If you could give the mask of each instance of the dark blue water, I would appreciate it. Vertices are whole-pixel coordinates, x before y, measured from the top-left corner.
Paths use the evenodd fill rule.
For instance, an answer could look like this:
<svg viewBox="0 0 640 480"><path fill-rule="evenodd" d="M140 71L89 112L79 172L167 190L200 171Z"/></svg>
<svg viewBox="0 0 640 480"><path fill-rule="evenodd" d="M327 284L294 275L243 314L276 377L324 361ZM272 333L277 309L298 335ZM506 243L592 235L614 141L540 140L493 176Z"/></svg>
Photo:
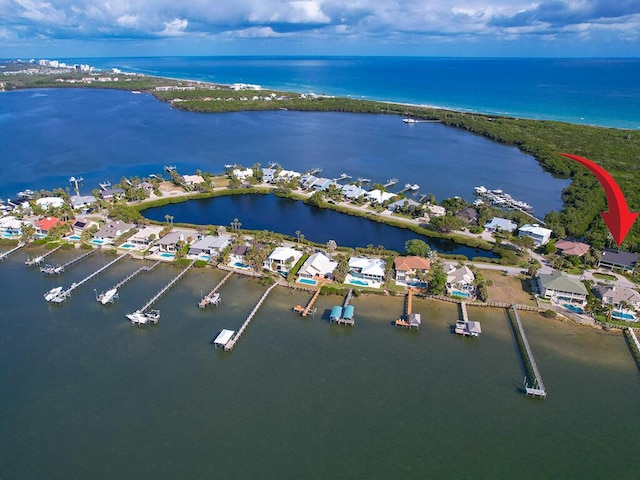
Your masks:
<svg viewBox="0 0 640 480"><path fill-rule="evenodd" d="M457 129L429 123L405 125L398 116L280 111L219 114L201 114L176 110L148 95L134 95L126 91L58 90L20 91L0 94L0 153L2 157L3 175L0 181L0 197L7 198L26 188L37 190L68 186L69 176L82 176L85 181L80 192L88 194L102 181L118 182L124 176L147 176L152 173L162 173L163 165L176 164L181 173L193 173L197 170L222 173L226 164L239 163L247 166L278 162L286 168L303 172L319 166L326 177L337 177L344 171L354 178L367 177L376 183L396 177L398 191L406 183L419 183L419 194L433 193L438 200L456 195L472 201L475 185L499 188L532 205L539 216L562 207L561 191L570 181L554 178L543 171L534 159L518 150Z"/></svg>
<svg viewBox="0 0 640 480"><path fill-rule="evenodd" d="M379 57L136 57L132 58L71 59L105 67L118 67L124 70L174 78L185 78L221 83L253 83L284 90L360 97L369 99L431 105L458 110L514 116L524 118L557 120L574 123L634 129L640 128L640 59L559 59Z"/></svg>
<svg viewBox="0 0 640 480"><path fill-rule="evenodd" d="M471 258L476 256L495 257L491 252L462 246L449 241L432 239L416 234L406 229L396 228L363 218L345 215L334 211L306 205L302 202L269 195L234 195L187 202L148 209L143 212L144 216L153 220L164 222L166 214L174 217L174 223L208 224L229 226L236 217L241 222L243 229L276 231L296 238L296 231L300 231L307 240L323 244L332 239L339 245L350 247L382 246L403 253L406 240L418 238L428 243L432 249L440 252L460 254Z"/></svg>

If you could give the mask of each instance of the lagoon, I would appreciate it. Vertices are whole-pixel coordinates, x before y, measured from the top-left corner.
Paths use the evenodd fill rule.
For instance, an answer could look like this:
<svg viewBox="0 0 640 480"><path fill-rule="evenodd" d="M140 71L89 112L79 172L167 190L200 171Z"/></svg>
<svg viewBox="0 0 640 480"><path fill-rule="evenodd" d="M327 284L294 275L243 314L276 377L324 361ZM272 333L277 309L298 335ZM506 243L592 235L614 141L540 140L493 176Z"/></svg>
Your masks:
<svg viewBox="0 0 640 480"><path fill-rule="evenodd" d="M370 244L376 247L382 244L385 248L404 253L404 245L407 240L419 238L428 243L431 248L439 252L464 255L468 257L496 257L492 252L463 246L447 240L441 240L418 235L409 230L390 226L361 217L351 216L327 209L307 205L301 201L278 197L274 195L249 194L245 195L231 195L183 202L147 209L142 212L145 217L161 222L165 222L165 215L173 216L175 223L185 223L207 225L222 225L229 228L235 217L241 222L243 229L273 231L297 238L295 231L299 230L307 240L325 245L331 238L340 246L353 247L365 247Z"/></svg>

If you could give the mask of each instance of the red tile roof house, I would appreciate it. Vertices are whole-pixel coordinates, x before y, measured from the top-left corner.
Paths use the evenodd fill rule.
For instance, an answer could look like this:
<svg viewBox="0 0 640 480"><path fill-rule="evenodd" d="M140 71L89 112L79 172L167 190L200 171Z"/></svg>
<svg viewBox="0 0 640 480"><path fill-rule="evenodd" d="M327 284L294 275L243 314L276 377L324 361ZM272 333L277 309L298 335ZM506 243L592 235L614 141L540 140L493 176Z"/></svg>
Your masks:
<svg viewBox="0 0 640 480"><path fill-rule="evenodd" d="M34 225L36 229L36 234L45 236L49 234L49 231L54 227L59 224L63 224L65 222L56 217L47 217L37 221Z"/></svg>
<svg viewBox="0 0 640 480"><path fill-rule="evenodd" d="M399 256L395 258L395 278L397 282L409 284L418 281L417 277L418 273L427 273L430 269L430 260L419 256Z"/></svg>
<svg viewBox="0 0 640 480"><path fill-rule="evenodd" d="M590 249L590 245L584 243L565 240L558 240L555 245L558 251L562 254L568 256L582 256L587 253Z"/></svg>

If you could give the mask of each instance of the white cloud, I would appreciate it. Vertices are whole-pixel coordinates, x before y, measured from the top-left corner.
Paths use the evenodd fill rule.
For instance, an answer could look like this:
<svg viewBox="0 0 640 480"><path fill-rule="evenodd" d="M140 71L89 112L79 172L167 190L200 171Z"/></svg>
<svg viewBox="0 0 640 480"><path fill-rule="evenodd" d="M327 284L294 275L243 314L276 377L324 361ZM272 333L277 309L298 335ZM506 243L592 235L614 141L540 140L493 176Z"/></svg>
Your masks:
<svg viewBox="0 0 640 480"><path fill-rule="evenodd" d="M164 29L158 35L165 36L179 36L184 34L189 22L185 19L174 18L173 20L164 23Z"/></svg>

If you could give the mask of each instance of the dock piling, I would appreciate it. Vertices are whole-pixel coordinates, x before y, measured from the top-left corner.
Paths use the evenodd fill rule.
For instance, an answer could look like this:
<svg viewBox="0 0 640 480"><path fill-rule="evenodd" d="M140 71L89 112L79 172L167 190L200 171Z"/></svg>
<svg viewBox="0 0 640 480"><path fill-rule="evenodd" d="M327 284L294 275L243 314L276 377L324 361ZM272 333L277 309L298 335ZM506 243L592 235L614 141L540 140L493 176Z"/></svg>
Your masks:
<svg viewBox="0 0 640 480"><path fill-rule="evenodd" d="M535 397L546 398L547 393L540 373L521 321L515 305L512 305L512 308L518 332L524 349L521 349L523 355L530 366L534 377L534 382L532 386L529 386L525 378L524 386L526 396L530 395Z"/></svg>

